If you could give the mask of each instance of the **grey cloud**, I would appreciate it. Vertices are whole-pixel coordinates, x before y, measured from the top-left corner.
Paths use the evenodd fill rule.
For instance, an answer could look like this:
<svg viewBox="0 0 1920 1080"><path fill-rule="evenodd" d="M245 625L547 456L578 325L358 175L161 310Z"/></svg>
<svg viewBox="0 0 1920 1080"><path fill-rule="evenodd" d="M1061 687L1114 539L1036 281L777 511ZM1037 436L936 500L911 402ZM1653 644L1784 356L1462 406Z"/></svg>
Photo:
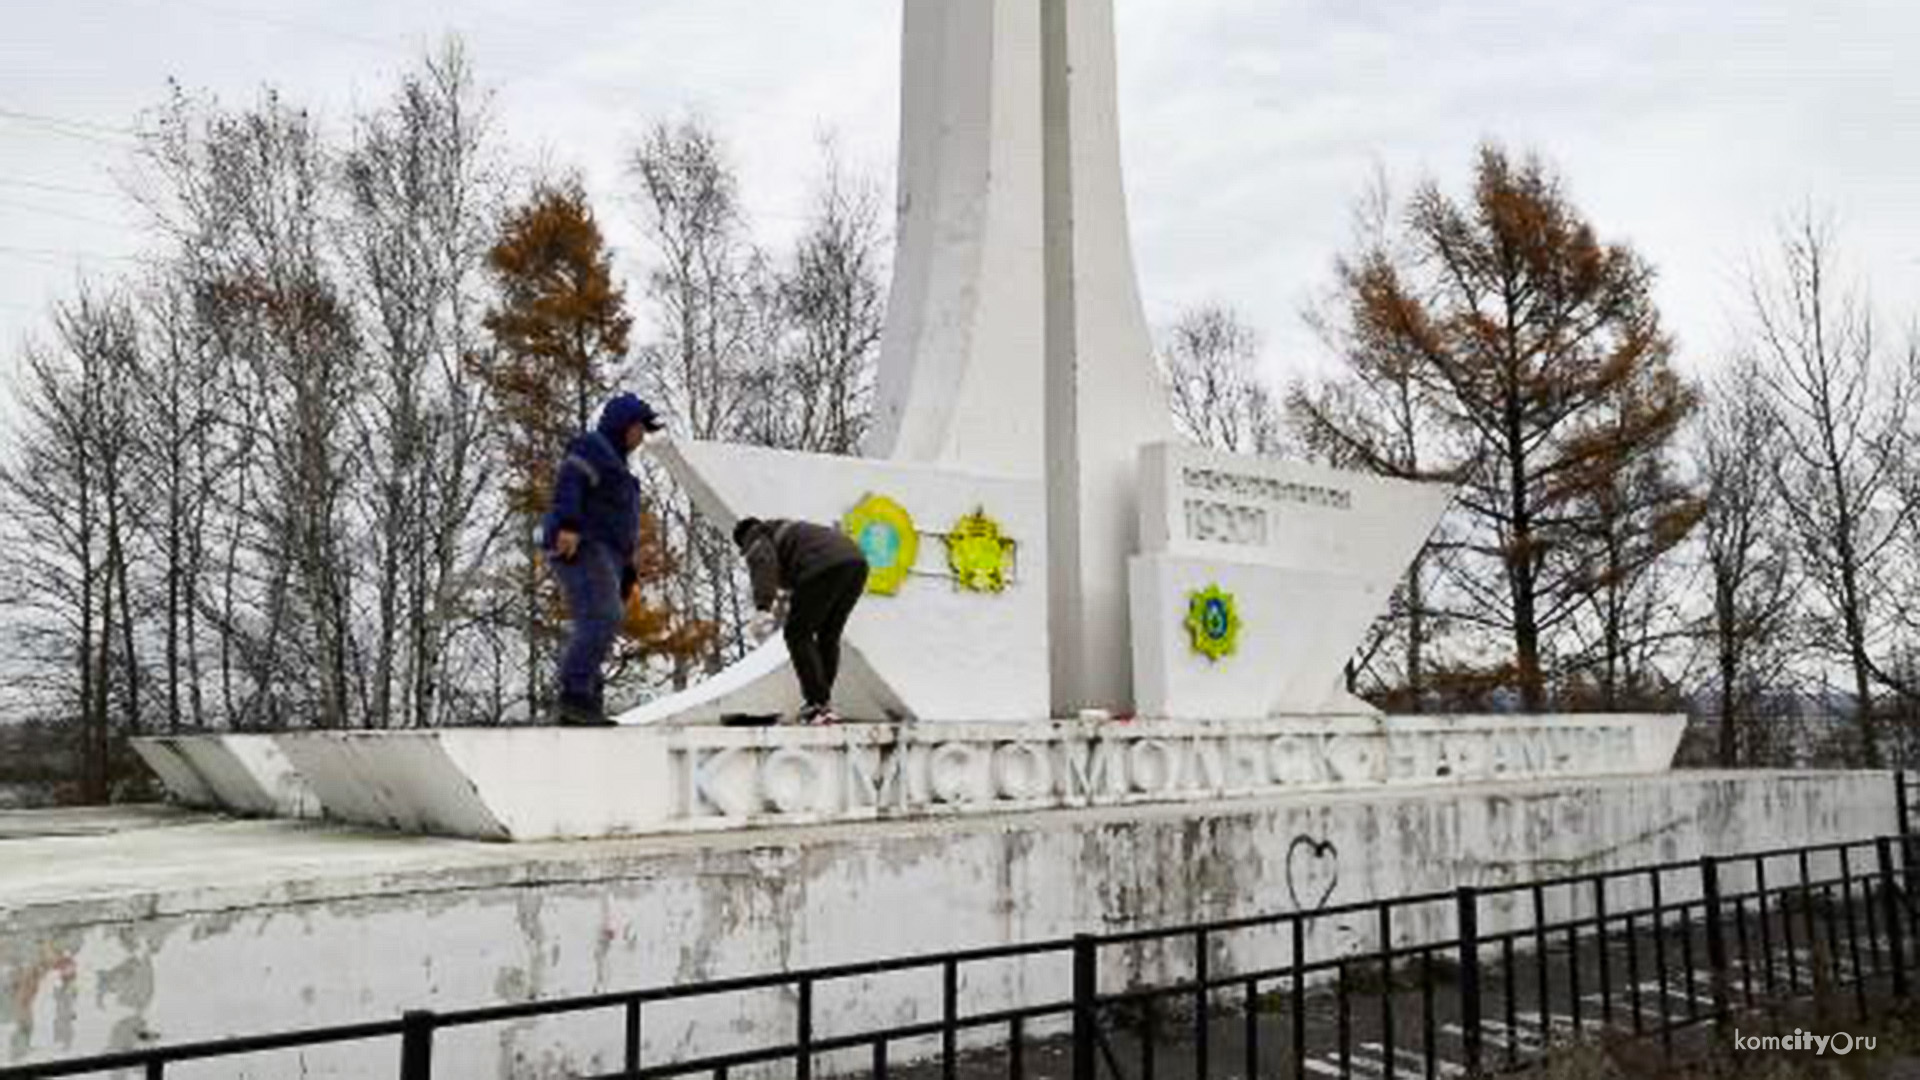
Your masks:
<svg viewBox="0 0 1920 1080"><path fill-rule="evenodd" d="M1920 36L1920 13L1884 0L1629 0L1603 5L1537 0L1119 0L1127 168L1144 294L1156 319L1212 298L1241 306L1268 335L1273 373L1283 376L1319 362L1296 313L1348 236L1348 204L1379 163L1403 186L1427 174L1458 187L1476 141L1492 136L1555 159L1606 235L1632 240L1662 268L1661 293L1671 325L1704 363L1725 344L1730 268L1764 245L1777 215L1808 200L1835 208L1856 261L1893 312L1920 292L1920 206L1910 180L1920 172L1920 81L1905 55ZM452 28L466 35L510 139L556 164L585 170L632 272L640 249L620 166L626 148L648 120L694 107L721 126L742 169L747 202L779 237L804 205L820 129L838 130L845 156L890 178L896 108L896 0L583 0L558 6L534 0L173 4L155 0L73 0L21 8L0 48L0 105L116 125L159 99L168 73L238 99L269 81L342 123L354 104L370 101L419 46ZM0 187L0 246L125 253L140 237L15 209L26 202L113 219L125 213L110 201ZM112 148L37 135L0 121L0 176L101 188ZM0 257L0 343L41 322L33 309L71 284L71 259Z"/></svg>

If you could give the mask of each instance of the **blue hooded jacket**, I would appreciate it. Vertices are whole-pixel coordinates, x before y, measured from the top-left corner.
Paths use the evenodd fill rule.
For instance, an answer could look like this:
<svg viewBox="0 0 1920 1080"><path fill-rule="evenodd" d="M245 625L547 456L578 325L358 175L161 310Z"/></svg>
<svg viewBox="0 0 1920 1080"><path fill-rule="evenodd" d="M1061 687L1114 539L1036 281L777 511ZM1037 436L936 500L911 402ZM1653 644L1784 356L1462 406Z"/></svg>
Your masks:
<svg viewBox="0 0 1920 1080"><path fill-rule="evenodd" d="M623 566L630 563L637 541L639 522L639 484L628 466L623 436L634 423L642 423L649 431L658 429L658 421L651 407L634 395L624 394L611 399L604 408L596 429L572 439L558 470L551 509L543 523L543 546L551 552L558 531L574 531L586 542L600 543L612 551Z"/></svg>

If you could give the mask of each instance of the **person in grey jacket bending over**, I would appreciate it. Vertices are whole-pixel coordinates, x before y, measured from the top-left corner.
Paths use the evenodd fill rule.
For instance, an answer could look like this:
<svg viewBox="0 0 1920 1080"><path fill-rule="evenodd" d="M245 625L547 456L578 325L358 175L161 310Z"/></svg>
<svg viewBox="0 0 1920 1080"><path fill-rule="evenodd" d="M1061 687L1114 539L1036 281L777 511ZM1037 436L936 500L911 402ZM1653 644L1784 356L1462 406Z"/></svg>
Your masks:
<svg viewBox="0 0 1920 1080"><path fill-rule="evenodd" d="M772 622L775 603L781 591L790 593L783 635L806 702L797 719L804 724L834 723L840 719L831 707L832 690L839 670L841 634L866 586L869 567L860 546L836 529L803 521L745 518L734 527L733 538L749 565L753 597L762 627Z"/></svg>

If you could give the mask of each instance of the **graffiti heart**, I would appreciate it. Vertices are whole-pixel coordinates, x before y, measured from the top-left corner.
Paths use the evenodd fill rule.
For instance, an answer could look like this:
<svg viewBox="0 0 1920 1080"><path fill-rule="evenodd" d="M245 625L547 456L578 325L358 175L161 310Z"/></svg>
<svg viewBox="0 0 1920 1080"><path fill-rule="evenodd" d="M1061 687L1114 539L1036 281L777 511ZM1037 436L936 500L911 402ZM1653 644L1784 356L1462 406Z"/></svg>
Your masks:
<svg viewBox="0 0 1920 1080"><path fill-rule="evenodd" d="M1302 834L1294 838L1289 847L1286 860L1286 874L1287 886L1296 911L1304 913L1317 913L1327 906L1338 884L1339 854L1337 847L1330 841Z"/></svg>

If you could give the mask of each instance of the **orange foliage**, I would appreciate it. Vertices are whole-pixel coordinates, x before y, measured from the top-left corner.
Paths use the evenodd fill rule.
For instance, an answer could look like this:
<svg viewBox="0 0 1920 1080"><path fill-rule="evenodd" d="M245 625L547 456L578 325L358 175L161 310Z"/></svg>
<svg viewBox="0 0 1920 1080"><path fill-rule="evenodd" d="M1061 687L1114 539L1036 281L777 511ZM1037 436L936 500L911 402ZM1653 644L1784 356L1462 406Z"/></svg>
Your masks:
<svg viewBox="0 0 1920 1080"><path fill-rule="evenodd" d="M488 255L500 300L484 319L496 345L491 355L475 358L475 373L489 385L506 422L506 455L510 471L508 494L513 509L533 516L542 511L551 479L552 456L572 433L586 427L592 408L605 389L605 367L625 357L632 320L625 312L623 291L613 280L609 253L578 182L538 188L529 202L508 216L501 238Z"/></svg>
<svg viewBox="0 0 1920 1080"><path fill-rule="evenodd" d="M1344 358L1361 388L1386 388L1388 406L1420 419L1382 422L1339 408L1342 398L1294 397L1309 443L1341 462L1395 475L1444 478L1462 484L1458 515L1466 533L1458 545L1476 624L1502 629L1512 638L1511 662L1447 676L1467 698L1484 692L1490 678L1510 676L1529 710L1546 705L1545 659L1555 630L1597 606L1609 609L1608 635L1615 635L1619 595L1686 536L1700 518L1703 503L1674 476L1668 460L1675 433L1697 404L1697 394L1671 368L1673 344L1662 329L1652 295L1653 269L1627 245L1602 243L1545 164L1488 146L1480 152L1472 196L1455 200L1430 182L1415 192L1399 229L1383 222L1383 237L1337 267ZM1420 430L1440 433L1437 450L1418 458L1407 450Z"/></svg>
<svg viewBox="0 0 1920 1080"><path fill-rule="evenodd" d="M625 310L624 293L613 277L608 250L578 181L538 187L528 202L509 215L489 256L499 299L484 321L495 343L489 354L473 357L469 368L490 387L499 410L509 506L533 522L548 509L557 458L571 436L587 427L593 408L606 389L606 368L625 359L632 320ZM678 566L656 517L643 513L634 564L640 585L627 605L623 640L614 657L616 666L636 665L656 656L680 660L704 653L717 633L710 624L682 616L665 597ZM564 605L552 581L530 554L516 586L532 609L535 635L555 636L564 618Z"/></svg>
<svg viewBox="0 0 1920 1080"><path fill-rule="evenodd" d="M663 530L654 514L643 513L634 563L639 585L629 597L626 609L622 642L616 654L616 663L634 663L657 657L687 662L705 654L717 636L718 628L710 622L684 617L668 601L665 586L675 578L679 564L666 543Z"/></svg>

